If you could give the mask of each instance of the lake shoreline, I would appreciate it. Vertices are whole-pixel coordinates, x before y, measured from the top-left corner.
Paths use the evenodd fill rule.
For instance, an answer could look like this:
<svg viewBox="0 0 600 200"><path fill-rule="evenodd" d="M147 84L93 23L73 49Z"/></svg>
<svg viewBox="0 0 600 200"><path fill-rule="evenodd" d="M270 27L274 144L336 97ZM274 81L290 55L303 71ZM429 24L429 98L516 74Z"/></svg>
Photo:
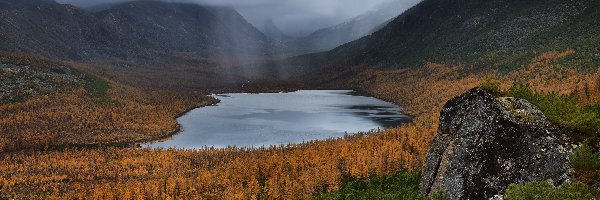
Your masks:
<svg viewBox="0 0 600 200"><path fill-rule="evenodd" d="M376 129L385 129L395 127L401 124L412 123L413 118L403 113L404 109L396 104L379 99L370 95L364 95L358 91L350 89L339 90L341 89L330 90L321 88L310 90L298 90L258 92L229 93L231 92L214 93L210 96L218 100L210 104L190 108L174 117L178 122L177 130L160 137L148 140L144 140L135 142L135 147L162 148L170 148L163 146L156 147L157 143L164 143L172 139L183 132L183 126L180 118L197 109L213 106L217 105L222 102L218 97L230 98L231 95L240 95L281 94L294 95L293 93L300 93L295 95L299 95L304 92L310 93L315 91L322 92L331 92L336 95L359 99L363 98L373 102L370 103L353 106L354 111L345 114L349 117L351 113L360 112L359 118L356 113L351 115L363 120L369 119L374 123L380 124L367 129L355 131L351 129L344 129L344 134L355 134ZM296 135L286 136L297 139L290 139L290 142L268 142L250 145L232 144L227 145L223 144L213 143L205 145L199 145L194 149L202 149L199 147L208 147L212 144L214 148L225 148L229 146L234 146L248 148L250 147L255 148L284 144L295 144L310 141L316 141L343 137L343 135L334 136L336 132L338 133L343 131L327 131L325 135L331 136L325 136L315 130L325 131L324 127L331 127L330 125L337 123L326 123L325 126L316 125L320 129L297 129L292 132L299 131L307 135ZM275 138L286 137L285 134L290 134L291 132L281 131L276 133L285 133L274 135ZM372 107L374 102L387 105L385 107ZM310 137L316 137L308 135L315 135L319 137L312 139L308 138L301 141L297 138ZM285 114L281 117L287 118L291 117L294 118L294 115ZM391 113L384 109L393 109L398 111ZM314 117L300 117L301 120L310 119ZM209 135L220 131L208 131ZM239 140L236 136L232 141ZM258 134L254 132L247 132L251 134ZM390 114L396 117L385 116ZM264 130L257 132L262 134ZM200 132L192 132L197 135ZM205 128L200 130L207 131ZM248 101L245 98L243 102ZM287 107L287 101L284 107ZM270 123L266 125L272 126ZM260 104L263 104L261 99ZM350 109L350 106L345 109Z"/></svg>

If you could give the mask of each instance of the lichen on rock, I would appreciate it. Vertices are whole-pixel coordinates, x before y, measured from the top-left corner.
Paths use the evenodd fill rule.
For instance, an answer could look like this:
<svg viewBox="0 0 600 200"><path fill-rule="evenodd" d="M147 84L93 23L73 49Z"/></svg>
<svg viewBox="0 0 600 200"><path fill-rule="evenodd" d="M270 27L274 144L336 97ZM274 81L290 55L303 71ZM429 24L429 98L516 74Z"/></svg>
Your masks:
<svg viewBox="0 0 600 200"><path fill-rule="evenodd" d="M442 190L446 192L450 199L488 199L501 194L512 183L521 183L529 181L537 181L550 179L556 186L570 180L569 162L568 158L573 150L572 146L565 143L568 139L557 128L547 121L543 113L533 105L525 100L514 98L497 98L477 88L447 102L440 116L440 124L438 133L432 142L425 163L420 189L423 194L430 195Z"/></svg>

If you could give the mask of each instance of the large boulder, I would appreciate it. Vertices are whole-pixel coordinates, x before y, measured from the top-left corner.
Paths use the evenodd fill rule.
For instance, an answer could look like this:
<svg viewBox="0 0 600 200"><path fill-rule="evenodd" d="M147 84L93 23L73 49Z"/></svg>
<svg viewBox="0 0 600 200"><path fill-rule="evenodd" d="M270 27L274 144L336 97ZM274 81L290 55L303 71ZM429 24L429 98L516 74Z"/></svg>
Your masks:
<svg viewBox="0 0 600 200"><path fill-rule="evenodd" d="M551 180L556 185L561 184L570 178L568 157L573 150L572 146L567 144L567 139L557 128L547 121L543 113L533 105L525 100L513 98L497 98L477 88L447 102L441 114L438 134L433 139L425 162L420 191L427 196L439 191L445 191L450 199L487 199L503 193L509 184L530 181Z"/></svg>

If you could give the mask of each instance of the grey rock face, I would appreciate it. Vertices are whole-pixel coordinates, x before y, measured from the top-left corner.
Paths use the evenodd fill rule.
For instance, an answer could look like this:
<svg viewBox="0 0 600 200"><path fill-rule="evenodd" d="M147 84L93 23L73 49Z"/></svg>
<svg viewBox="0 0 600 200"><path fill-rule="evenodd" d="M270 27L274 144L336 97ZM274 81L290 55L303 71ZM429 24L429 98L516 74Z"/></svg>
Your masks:
<svg viewBox="0 0 600 200"><path fill-rule="evenodd" d="M429 195L441 190L445 191L451 199L487 199L503 193L509 184L537 180L551 179L555 185L560 184L568 180L570 176L568 168L568 157L573 150L569 145L560 145L565 143L566 139L552 124L548 122L541 111L525 100L512 98L495 98L489 94L479 89L473 89L468 92L447 102L441 114L439 133L433 140L426 159L420 189L423 194Z"/></svg>

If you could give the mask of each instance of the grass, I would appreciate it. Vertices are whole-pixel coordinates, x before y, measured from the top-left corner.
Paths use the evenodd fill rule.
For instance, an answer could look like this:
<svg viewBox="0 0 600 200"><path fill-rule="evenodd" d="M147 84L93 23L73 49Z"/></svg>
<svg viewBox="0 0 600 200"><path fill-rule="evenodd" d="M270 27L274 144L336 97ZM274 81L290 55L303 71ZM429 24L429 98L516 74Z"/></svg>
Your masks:
<svg viewBox="0 0 600 200"><path fill-rule="evenodd" d="M506 91L500 91L498 82L488 81L481 84L480 88L496 96L508 96L527 100L539 108L545 115L547 119L558 126L569 136L576 141L581 142L588 138L596 136L598 130L600 130L600 103L583 108L578 107L578 98L575 94L565 95L561 95L554 93L539 93L532 90L529 86L522 84L515 84Z"/></svg>
<svg viewBox="0 0 600 200"><path fill-rule="evenodd" d="M103 104L107 104L114 103L116 102L112 102L108 92L110 90L111 86L107 81L95 75L85 72L84 71L85 77L83 78L87 81L86 82L85 86L90 92L91 97L95 100L96 103Z"/></svg>
<svg viewBox="0 0 600 200"><path fill-rule="evenodd" d="M350 180L343 183L341 189L337 191L320 195L314 199L321 200L353 199L413 199L417 200L422 199L429 199L419 193L419 188L421 173L418 171L403 171L392 175L380 177L374 177L367 179L360 179ZM431 199L448 199L444 193L439 193L434 195Z"/></svg>
<svg viewBox="0 0 600 200"><path fill-rule="evenodd" d="M585 141L574 153L570 158L573 169L574 167L576 177L581 181L585 183L592 184L596 181L597 183L600 179L600 144L598 138L592 138Z"/></svg>
<svg viewBox="0 0 600 200"><path fill-rule="evenodd" d="M505 200L561 200L565 199L576 200L586 200L593 199L594 197L587 185L579 182L571 183L564 184L559 187L554 187L547 181L536 181L532 182L528 182L523 184L513 184L509 186L504 196Z"/></svg>

